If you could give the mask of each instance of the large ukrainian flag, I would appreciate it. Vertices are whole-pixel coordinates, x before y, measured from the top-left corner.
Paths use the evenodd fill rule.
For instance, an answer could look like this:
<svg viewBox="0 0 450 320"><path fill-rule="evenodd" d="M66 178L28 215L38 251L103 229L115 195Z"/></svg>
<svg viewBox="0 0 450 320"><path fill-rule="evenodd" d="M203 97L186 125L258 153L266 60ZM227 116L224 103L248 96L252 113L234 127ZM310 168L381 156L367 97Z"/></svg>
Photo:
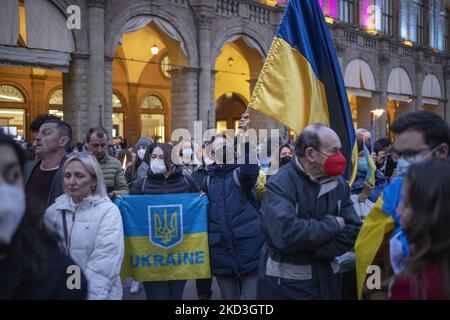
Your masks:
<svg viewBox="0 0 450 320"><path fill-rule="evenodd" d="M350 176L351 157L355 139L355 133L345 87L340 68L330 35L320 7L316 0L290 0L285 11L262 70L252 95L249 107L265 114L291 128L298 134L303 128L312 123L323 123L328 125L336 131L342 141L342 150L347 159L346 178Z"/></svg>
<svg viewBox="0 0 450 320"><path fill-rule="evenodd" d="M197 193L189 194L143 195L126 196L115 201L121 212L124 227L125 251L121 277L131 277L137 281L157 281L210 278L210 266L208 242L207 223L208 198Z"/></svg>

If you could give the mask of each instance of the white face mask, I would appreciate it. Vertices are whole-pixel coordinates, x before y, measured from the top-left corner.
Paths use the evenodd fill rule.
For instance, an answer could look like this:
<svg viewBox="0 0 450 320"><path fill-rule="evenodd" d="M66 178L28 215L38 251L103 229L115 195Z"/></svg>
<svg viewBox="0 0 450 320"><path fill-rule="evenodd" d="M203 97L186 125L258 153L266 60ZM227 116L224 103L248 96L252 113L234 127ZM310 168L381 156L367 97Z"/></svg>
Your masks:
<svg viewBox="0 0 450 320"><path fill-rule="evenodd" d="M157 159L153 160L152 160L150 164L151 170L154 174L165 174L167 171L167 169L163 160Z"/></svg>
<svg viewBox="0 0 450 320"><path fill-rule="evenodd" d="M411 165L413 164L422 162L424 159L424 157L422 156L416 156L415 159L404 159L402 158L398 159L397 164L397 172L398 176L402 177L406 175Z"/></svg>
<svg viewBox="0 0 450 320"><path fill-rule="evenodd" d="M146 151L146 149L139 149L137 152L137 154L138 158L142 161L144 158Z"/></svg>
<svg viewBox="0 0 450 320"><path fill-rule="evenodd" d="M0 244L4 244L9 245L17 229L21 222L25 212L26 207L25 200L25 194L23 189L19 187L8 184L2 183L0 187Z"/></svg>

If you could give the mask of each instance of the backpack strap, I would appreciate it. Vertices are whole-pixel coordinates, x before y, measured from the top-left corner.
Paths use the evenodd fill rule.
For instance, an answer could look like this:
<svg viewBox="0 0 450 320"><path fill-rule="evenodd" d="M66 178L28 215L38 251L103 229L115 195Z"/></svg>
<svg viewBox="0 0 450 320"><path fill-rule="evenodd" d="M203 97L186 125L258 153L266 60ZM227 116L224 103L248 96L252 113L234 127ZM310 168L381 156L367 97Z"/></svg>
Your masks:
<svg viewBox="0 0 450 320"><path fill-rule="evenodd" d="M206 193L208 193L210 182L211 176L207 175L206 175L203 180L203 191Z"/></svg>
<svg viewBox="0 0 450 320"><path fill-rule="evenodd" d="M233 177L234 181L239 188L241 189L241 186L238 174L238 171L240 171L240 168L239 167L233 170Z"/></svg>
<svg viewBox="0 0 450 320"><path fill-rule="evenodd" d="M191 183L190 185L189 181L185 175L183 175L183 178L188 188L189 192L191 191Z"/></svg>

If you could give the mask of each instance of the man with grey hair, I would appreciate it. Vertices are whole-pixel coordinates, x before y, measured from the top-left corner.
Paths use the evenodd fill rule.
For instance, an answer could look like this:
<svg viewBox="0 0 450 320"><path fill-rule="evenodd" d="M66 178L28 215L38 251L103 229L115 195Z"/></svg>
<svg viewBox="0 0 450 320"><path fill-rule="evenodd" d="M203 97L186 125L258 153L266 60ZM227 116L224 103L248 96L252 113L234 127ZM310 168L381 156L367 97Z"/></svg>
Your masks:
<svg viewBox="0 0 450 320"><path fill-rule="evenodd" d="M350 196L350 188L341 176L345 169L346 160L340 151L341 147L340 139L333 130L321 124L313 124L305 128L295 143L296 157L288 164L282 167L277 175L273 176L266 186L266 190L261 209L262 226L266 242L263 249L259 271L258 288L258 299L341 299L342 283L341 274L338 273L339 265L335 258L352 249L360 227L361 222L354 209Z"/></svg>
<svg viewBox="0 0 450 320"><path fill-rule="evenodd" d="M129 192L128 184L126 182L123 169L122 169L120 161L108 154L107 149L108 135L104 128L100 127L95 127L88 130L85 143L86 150L92 153L98 161L102 170L103 175L109 197L114 200L116 196L123 196L128 194Z"/></svg>
<svg viewBox="0 0 450 320"><path fill-rule="evenodd" d="M368 130L364 128L360 128L356 130L356 140L361 140L369 146L371 146L371 132Z"/></svg>

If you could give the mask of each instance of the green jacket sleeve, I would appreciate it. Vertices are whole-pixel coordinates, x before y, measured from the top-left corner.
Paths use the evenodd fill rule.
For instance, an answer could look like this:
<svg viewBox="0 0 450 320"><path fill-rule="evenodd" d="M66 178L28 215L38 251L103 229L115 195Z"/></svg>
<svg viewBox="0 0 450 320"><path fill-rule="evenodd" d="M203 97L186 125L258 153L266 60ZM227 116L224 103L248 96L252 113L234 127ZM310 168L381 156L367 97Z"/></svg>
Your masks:
<svg viewBox="0 0 450 320"><path fill-rule="evenodd" d="M114 193L117 195L122 195L120 196L128 195L129 193L129 188L125 178L123 170L120 165L117 168L117 172L115 178L115 186Z"/></svg>

